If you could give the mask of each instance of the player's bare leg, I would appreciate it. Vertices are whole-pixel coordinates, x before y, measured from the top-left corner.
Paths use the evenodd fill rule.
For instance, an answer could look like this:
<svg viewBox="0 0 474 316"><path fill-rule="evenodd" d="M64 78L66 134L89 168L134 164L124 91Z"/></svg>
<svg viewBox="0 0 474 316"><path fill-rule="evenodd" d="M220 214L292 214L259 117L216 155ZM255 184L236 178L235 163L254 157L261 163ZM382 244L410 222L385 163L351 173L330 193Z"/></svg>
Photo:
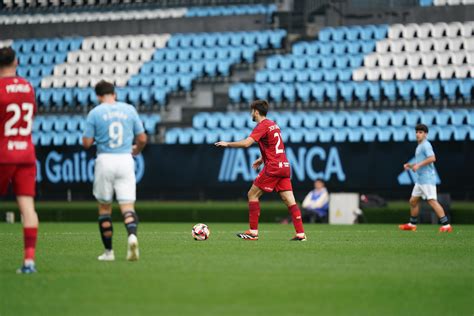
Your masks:
<svg viewBox="0 0 474 316"><path fill-rule="evenodd" d="M290 215L291 215L293 224L296 232L296 236L291 240L296 241L306 241L306 236L304 232L303 224L302 219L301 212L298 206L294 197L293 191L280 191L279 194L282 200L288 208Z"/></svg>
<svg viewBox="0 0 474 316"><path fill-rule="evenodd" d="M98 260L103 261L114 261L115 259L114 253L112 247L113 228L112 221L112 205L109 203L99 203L99 218L98 218L101 237L105 250L103 254L98 257Z"/></svg>
<svg viewBox="0 0 474 316"><path fill-rule="evenodd" d="M420 197L415 196L411 196L410 201L409 199L410 211L410 218L409 223L405 224L399 225L399 228L402 230L412 231L416 231L417 227L418 218L419 212L419 203Z"/></svg>
<svg viewBox="0 0 474 316"><path fill-rule="evenodd" d="M260 208L259 199L263 194L265 192L253 184L248 192L249 221L249 230L242 233L238 233L237 236L245 240L258 240L258 227L260 212Z"/></svg>
<svg viewBox="0 0 474 316"><path fill-rule="evenodd" d="M452 228L450 224L449 225L449 220L445 213L444 209L438 201L434 199L431 199L427 201L430 206L431 206L435 213L438 217L442 225L439 230L441 232L452 232Z"/></svg>
<svg viewBox="0 0 474 316"><path fill-rule="evenodd" d="M35 251L37 238L37 234L39 222L37 214L35 210L34 203L34 198L31 196L17 196L17 203L23 218L24 251L24 262L23 267L16 271L18 273L27 274L36 272L35 263Z"/></svg>
<svg viewBox="0 0 474 316"><path fill-rule="evenodd" d="M128 202L130 203L119 203L122 214L124 218L124 223L127 230L128 236L128 241L127 260L132 261L137 261L139 258L138 240L137 237L138 217L134 208L134 203Z"/></svg>

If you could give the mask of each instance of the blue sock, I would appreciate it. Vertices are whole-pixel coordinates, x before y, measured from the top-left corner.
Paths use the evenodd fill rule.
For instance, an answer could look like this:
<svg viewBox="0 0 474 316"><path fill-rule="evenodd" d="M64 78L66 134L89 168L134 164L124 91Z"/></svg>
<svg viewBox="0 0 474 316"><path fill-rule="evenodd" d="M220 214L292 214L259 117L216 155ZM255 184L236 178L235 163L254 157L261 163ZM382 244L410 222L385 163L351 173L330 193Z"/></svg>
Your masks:
<svg viewBox="0 0 474 316"><path fill-rule="evenodd" d="M413 225L417 225L418 219L418 217L416 217L410 216L410 218L409 223Z"/></svg>
<svg viewBox="0 0 474 316"><path fill-rule="evenodd" d="M443 225L447 225L449 224L449 220L447 216L444 216L440 218L440 223Z"/></svg>

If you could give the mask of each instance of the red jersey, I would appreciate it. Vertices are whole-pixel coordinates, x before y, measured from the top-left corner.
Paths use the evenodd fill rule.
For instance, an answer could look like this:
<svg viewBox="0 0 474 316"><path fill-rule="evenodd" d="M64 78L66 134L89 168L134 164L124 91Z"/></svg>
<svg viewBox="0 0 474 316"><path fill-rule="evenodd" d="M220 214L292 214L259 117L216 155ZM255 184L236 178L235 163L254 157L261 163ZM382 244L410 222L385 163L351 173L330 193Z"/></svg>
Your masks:
<svg viewBox="0 0 474 316"><path fill-rule="evenodd" d="M36 112L36 106L34 90L30 83L26 79L19 77L4 77L0 79L0 164L15 164L36 163L35 151L31 135L33 121L33 117Z"/></svg>
<svg viewBox="0 0 474 316"><path fill-rule="evenodd" d="M285 153L285 149L281 135L280 127L274 122L268 119L265 119L256 125L250 136L252 138L258 143L267 174L271 176L286 177L290 177L290 166Z"/></svg>

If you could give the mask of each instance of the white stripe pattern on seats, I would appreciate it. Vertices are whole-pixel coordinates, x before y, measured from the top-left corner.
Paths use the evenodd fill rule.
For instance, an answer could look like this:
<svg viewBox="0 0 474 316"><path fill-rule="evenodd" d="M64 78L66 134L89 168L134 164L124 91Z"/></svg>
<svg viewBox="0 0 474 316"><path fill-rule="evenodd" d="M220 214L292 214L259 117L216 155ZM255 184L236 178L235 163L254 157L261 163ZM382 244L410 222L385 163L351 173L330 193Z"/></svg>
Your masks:
<svg viewBox="0 0 474 316"><path fill-rule="evenodd" d="M132 76L138 74L140 69L144 64L152 59L154 52L158 49L166 47L167 42L171 36L170 34L154 34L150 35L119 36L113 37L106 36L102 37L90 37L84 38L82 45L81 50L69 52L65 63L54 66L53 75L45 78L41 81L41 88L56 88L63 87L70 88L77 87L81 88L92 87L101 80L106 80L112 82L118 87L124 87Z"/></svg>

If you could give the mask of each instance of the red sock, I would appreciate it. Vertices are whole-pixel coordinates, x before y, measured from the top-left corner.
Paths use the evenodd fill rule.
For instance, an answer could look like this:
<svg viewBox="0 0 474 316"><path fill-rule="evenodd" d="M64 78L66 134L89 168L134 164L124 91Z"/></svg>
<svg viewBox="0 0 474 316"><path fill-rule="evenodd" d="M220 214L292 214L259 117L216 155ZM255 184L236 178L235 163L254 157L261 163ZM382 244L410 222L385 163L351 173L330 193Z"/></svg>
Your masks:
<svg viewBox="0 0 474 316"><path fill-rule="evenodd" d="M289 211L290 215L291 213L292 221L293 222L296 232L297 233L304 233L304 231L302 219L301 212L297 204L295 204L293 205L288 207Z"/></svg>
<svg viewBox="0 0 474 316"><path fill-rule="evenodd" d="M38 228L36 227L34 228L25 228L23 229L24 239L24 259L27 260L34 260L35 256L35 249L36 245L37 235Z"/></svg>
<svg viewBox="0 0 474 316"><path fill-rule="evenodd" d="M260 208L259 201L251 201L248 203L249 209L249 225L251 230L258 230L258 225L260 213Z"/></svg>

